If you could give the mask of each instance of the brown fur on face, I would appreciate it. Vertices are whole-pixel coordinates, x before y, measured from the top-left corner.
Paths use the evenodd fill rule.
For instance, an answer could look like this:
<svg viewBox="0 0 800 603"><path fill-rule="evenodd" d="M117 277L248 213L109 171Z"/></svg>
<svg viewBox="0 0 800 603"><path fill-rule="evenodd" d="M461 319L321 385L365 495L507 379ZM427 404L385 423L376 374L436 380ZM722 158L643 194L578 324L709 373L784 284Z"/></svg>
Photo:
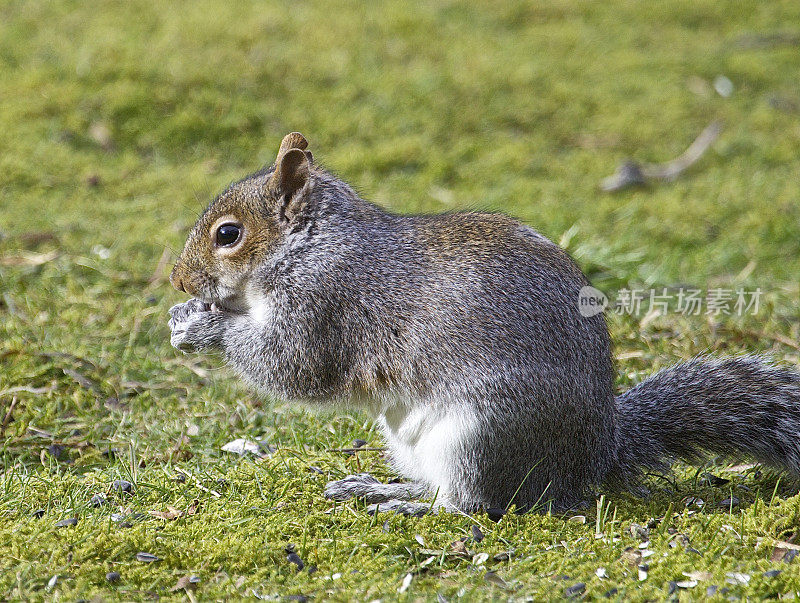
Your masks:
<svg viewBox="0 0 800 603"><path fill-rule="evenodd" d="M307 142L300 133L290 133L283 140L274 166L232 185L211 203L195 224L169 278L174 288L209 302L214 302L226 309L244 311L245 296L252 271L265 262L291 229L293 220L302 208L311 188L310 152L306 151ZM240 228L240 237L233 245L225 246L217 245L217 231L224 224L231 224Z"/></svg>

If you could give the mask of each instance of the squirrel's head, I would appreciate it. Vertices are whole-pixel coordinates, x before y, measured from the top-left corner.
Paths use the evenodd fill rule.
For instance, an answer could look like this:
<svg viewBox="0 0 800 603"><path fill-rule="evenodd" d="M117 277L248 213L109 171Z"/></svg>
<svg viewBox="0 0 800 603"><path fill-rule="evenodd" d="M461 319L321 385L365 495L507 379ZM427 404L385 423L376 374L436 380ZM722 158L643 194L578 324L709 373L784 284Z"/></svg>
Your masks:
<svg viewBox="0 0 800 603"><path fill-rule="evenodd" d="M304 223L313 186L312 155L306 149L309 143L297 132L286 135L281 144L274 167L232 185L215 199L200 217L191 232L170 276L170 282L177 290L185 292L227 311L247 312L251 303L247 296L258 294L250 289L253 274L274 252L286 236Z"/></svg>

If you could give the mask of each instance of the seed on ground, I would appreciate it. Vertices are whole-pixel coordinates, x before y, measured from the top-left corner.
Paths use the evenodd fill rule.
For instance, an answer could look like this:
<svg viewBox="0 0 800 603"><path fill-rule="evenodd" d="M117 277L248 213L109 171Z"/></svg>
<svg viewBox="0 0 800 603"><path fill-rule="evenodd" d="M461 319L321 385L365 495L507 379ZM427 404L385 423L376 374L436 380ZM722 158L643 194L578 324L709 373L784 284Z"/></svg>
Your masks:
<svg viewBox="0 0 800 603"><path fill-rule="evenodd" d="M133 484L126 480L114 480L112 483L112 489L115 491L129 493L133 491Z"/></svg>
<svg viewBox="0 0 800 603"><path fill-rule="evenodd" d="M67 518L59 521L55 523L55 527L59 528L72 527L77 525L78 521L77 517L70 517L72 518Z"/></svg>
<svg viewBox="0 0 800 603"><path fill-rule="evenodd" d="M297 553L292 552L287 555L287 560L297 566L298 572L304 568L305 564Z"/></svg>

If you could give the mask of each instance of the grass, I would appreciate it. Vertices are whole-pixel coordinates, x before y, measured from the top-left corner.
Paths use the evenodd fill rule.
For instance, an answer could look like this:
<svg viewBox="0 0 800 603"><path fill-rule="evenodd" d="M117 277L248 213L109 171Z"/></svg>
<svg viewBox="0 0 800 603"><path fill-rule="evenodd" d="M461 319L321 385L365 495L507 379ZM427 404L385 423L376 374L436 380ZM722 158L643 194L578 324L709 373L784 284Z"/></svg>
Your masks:
<svg viewBox="0 0 800 603"><path fill-rule="evenodd" d="M649 499L608 493L578 519L546 515L508 515L495 524L485 516L369 517L360 502L334 505L321 497L324 482L361 469L391 478L378 452L335 453L358 437L380 447L378 435L361 415L313 415L278 401L259 401L212 358L182 357L169 346L165 311L180 299L164 277L198 211L227 183L273 160L281 135L299 129L309 138L316 158L381 205L403 212L485 208L509 212L565 245L601 289L689 286L762 289L762 305L757 315L610 317L622 388L695 353L763 352L786 364L798 366L800 241L800 5L792 1L469 3L446 2L348 3L294 2L96 3L7 1L0 8L0 421L7 417L0 440L0 599L221 599L242 597L385 600L556 598L583 582L586 596L641 600L701 597L715 584L718 597L755 598L800 592L800 567L773 545L794 538L800 528L798 485L784 476L755 468L730 472L720 462L649 478ZM612 195L601 194L596 186L625 157L661 162L677 155L714 118L725 120L725 132L701 162L677 182ZM264 459L238 458L219 449L237 436L266 441L278 450ZM716 94L712 82L722 74L735 85L729 98ZM649 524L649 556L639 560L640 527ZM150 515L172 506L186 515L169 521ZM695 571L706 572L692 589L674 586ZM134 484L132 493L114 491L111 483L122 478ZM305 565L302 572L286 558L290 543ZM701 474L706 471L731 481L713 487ZM158 556L156 563L137 561L139 551ZM100 508L89 503L96 492L108 496ZM78 525L58 529L56 522L72 516ZM733 494L741 504L718 507ZM188 575L201 581L183 589ZM486 536L478 543L472 525Z"/></svg>

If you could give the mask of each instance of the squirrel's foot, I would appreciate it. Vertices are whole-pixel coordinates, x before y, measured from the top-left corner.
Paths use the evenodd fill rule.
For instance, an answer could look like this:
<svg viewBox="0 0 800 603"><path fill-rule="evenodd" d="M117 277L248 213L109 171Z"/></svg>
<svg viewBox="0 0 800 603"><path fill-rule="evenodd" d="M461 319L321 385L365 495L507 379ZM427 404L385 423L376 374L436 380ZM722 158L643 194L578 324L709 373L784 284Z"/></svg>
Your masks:
<svg viewBox="0 0 800 603"><path fill-rule="evenodd" d="M376 490L376 486L382 485L378 480L368 473L361 473L348 476L343 479L329 482L326 485L324 492L324 497L337 501L345 501L355 497L364 497L370 502L378 502L369 500L370 495Z"/></svg>
<svg viewBox="0 0 800 603"><path fill-rule="evenodd" d="M412 500L424 496L427 492L427 488L421 484L413 482L383 484L368 473L361 473L348 476L341 480L331 481L326 485L324 493L325 497L337 501L344 501L353 498L362 498L368 503L381 503L394 500Z"/></svg>
<svg viewBox="0 0 800 603"><path fill-rule="evenodd" d="M374 515L380 512L392 512L413 517L421 517L427 514L437 514L438 510L430 504L393 499L380 503L370 505L367 509L368 514Z"/></svg>

